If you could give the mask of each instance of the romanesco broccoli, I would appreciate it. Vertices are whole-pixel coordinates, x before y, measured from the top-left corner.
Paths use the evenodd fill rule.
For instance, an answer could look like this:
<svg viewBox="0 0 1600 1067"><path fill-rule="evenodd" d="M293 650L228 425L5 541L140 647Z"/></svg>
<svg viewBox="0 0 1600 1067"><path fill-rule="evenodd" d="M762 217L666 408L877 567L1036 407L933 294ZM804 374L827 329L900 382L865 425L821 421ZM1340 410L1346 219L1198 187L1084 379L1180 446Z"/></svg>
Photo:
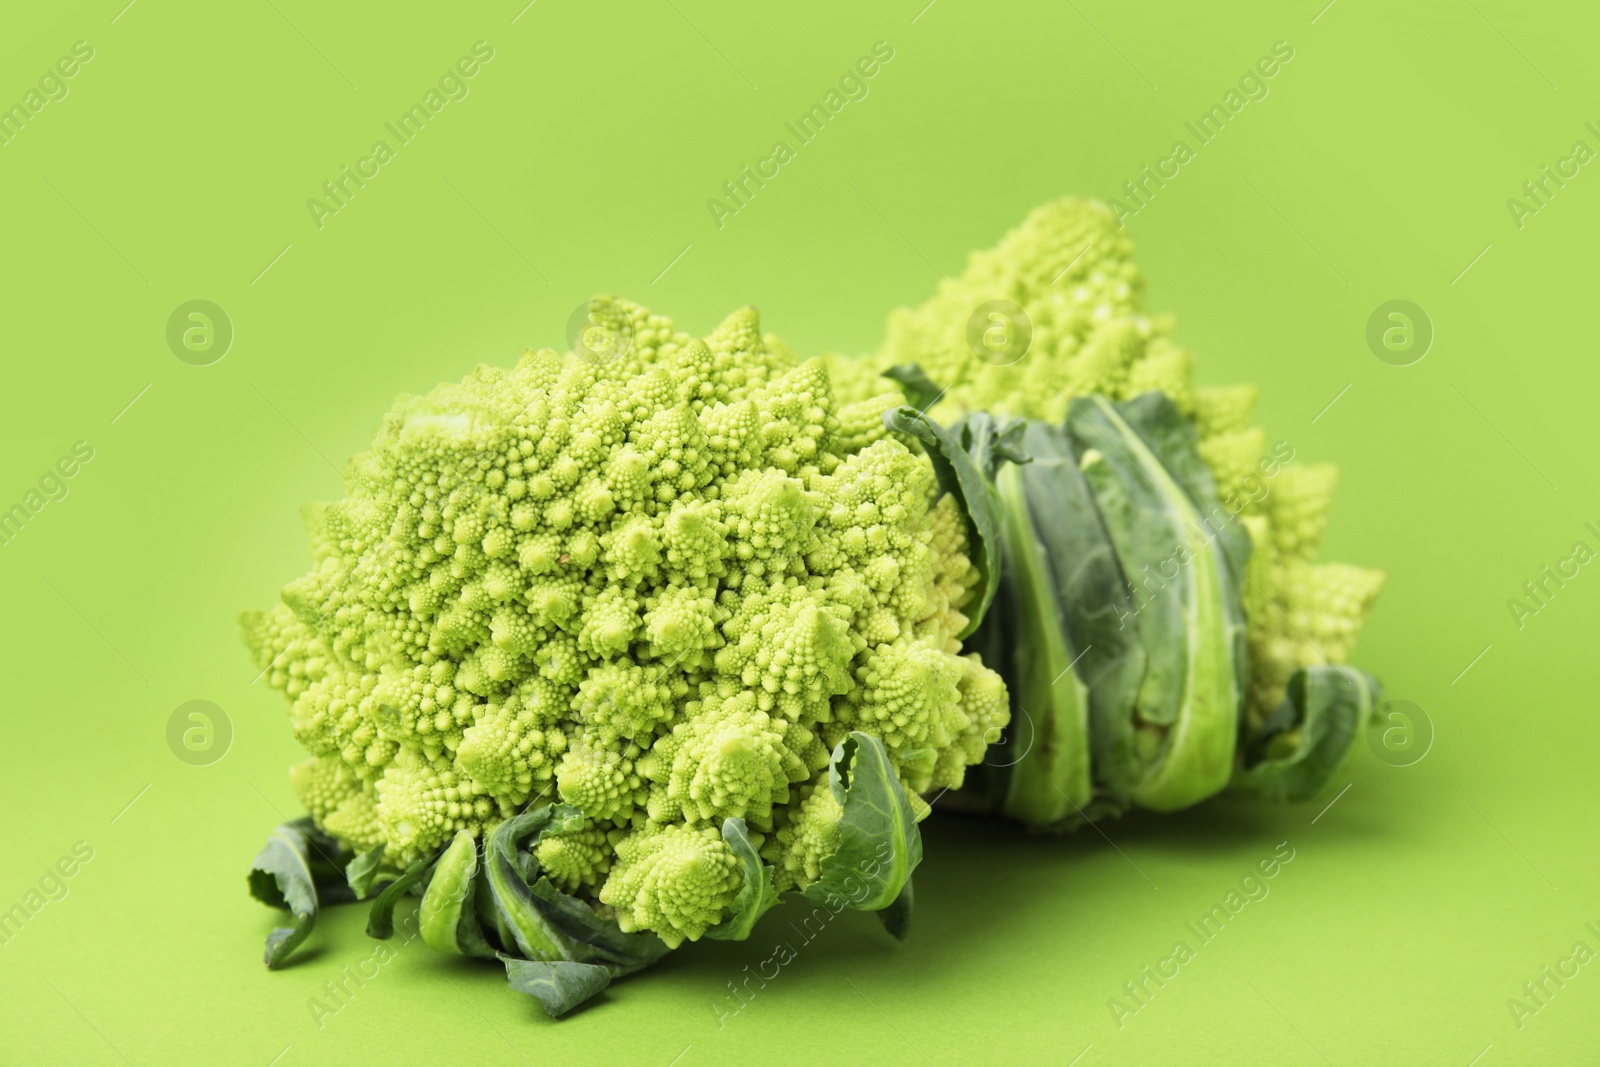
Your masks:
<svg viewBox="0 0 1600 1067"><path fill-rule="evenodd" d="M1067 196L1037 208L992 249L972 253L963 276L943 282L933 296L917 308L894 311L881 349L860 359L830 357L839 396L859 399L881 390L885 369L916 363L942 391L928 413L946 423L973 411L1062 422L1073 398L1096 394L1123 401L1149 391L1161 391L1191 420L1199 437L1199 451L1216 480L1218 498L1249 530L1255 550L1244 587L1250 667L1246 713L1258 726L1283 699L1288 678L1302 666L1344 663L1385 579L1381 571L1317 561L1336 476L1331 465L1293 465L1288 446L1269 449L1265 432L1250 424L1257 394L1254 386L1196 387L1193 354L1173 342L1173 318L1145 313L1143 276L1135 263L1133 241L1101 202ZM974 314L994 300L1009 302L1018 312L993 311L997 344L974 332ZM1025 353L1007 345L1018 330L1032 331Z"/></svg>
<svg viewBox="0 0 1600 1067"><path fill-rule="evenodd" d="M311 756L291 777L316 826L358 853L383 846L384 863L404 867L435 855L463 831L481 839L520 811L559 801L583 814L577 825L551 825L528 854L535 868L628 931L651 931L669 946L700 937L732 914L746 877L723 824L738 819L775 874L775 891L808 888L839 836L840 804L829 786L830 755L853 730L878 737L905 791L955 788L1007 721L1003 683L957 640L977 578L956 499L938 492L928 461L888 434L881 416L899 397L889 386L840 406L823 360L798 361L744 308L699 340L636 304L595 300L582 355L530 352L512 369L481 366L462 381L396 402L368 451L349 461L344 499L305 512L315 564L271 609L243 616L244 636L269 684L287 696L294 735Z"/></svg>

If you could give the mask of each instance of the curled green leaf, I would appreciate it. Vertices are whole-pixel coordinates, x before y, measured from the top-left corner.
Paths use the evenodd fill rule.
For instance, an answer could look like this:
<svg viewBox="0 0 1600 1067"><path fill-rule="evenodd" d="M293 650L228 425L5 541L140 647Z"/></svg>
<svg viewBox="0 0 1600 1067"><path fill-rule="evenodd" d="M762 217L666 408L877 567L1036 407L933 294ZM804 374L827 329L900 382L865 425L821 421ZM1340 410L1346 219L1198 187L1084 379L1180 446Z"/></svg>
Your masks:
<svg viewBox="0 0 1600 1067"><path fill-rule="evenodd" d="M360 854L350 861L346 871L348 885L357 899L364 899L371 895L380 876L380 868L386 848L385 844L380 843L376 848Z"/></svg>
<svg viewBox="0 0 1600 1067"><path fill-rule="evenodd" d="M896 382L905 394L908 404L922 411L927 411L946 391L930 379L919 363L907 363L893 366L883 372L882 376Z"/></svg>
<svg viewBox="0 0 1600 1067"><path fill-rule="evenodd" d="M341 903L355 898L344 873L350 859L335 841L317 829L308 816L278 826L254 861L247 877L251 894L266 905L289 910L295 919L292 926L275 928L266 938L264 961L269 968L279 968L313 930L321 904Z"/></svg>
<svg viewBox="0 0 1600 1067"><path fill-rule="evenodd" d="M419 909L420 933L425 943L436 950L447 953L492 958L495 954L479 926L472 902L478 870L478 843L469 831L461 830L441 855L435 866Z"/></svg>
<svg viewBox="0 0 1600 1067"><path fill-rule="evenodd" d="M805 890L806 899L832 907L835 902L860 911L878 911L893 905L922 857L922 846L911 799L897 777L879 738L854 730L835 747L828 772L828 785L841 807L839 847L821 863L820 878Z"/></svg>
<svg viewBox="0 0 1600 1067"><path fill-rule="evenodd" d="M1242 766L1231 783L1233 790L1278 803L1311 800L1325 791L1354 755L1383 692L1377 681L1364 673L1351 667L1320 665L1297 671L1288 682L1286 698L1268 718L1259 732L1245 743Z"/></svg>
<svg viewBox="0 0 1600 1067"><path fill-rule="evenodd" d="M921 443L930 459L940 491L953 494L968 524L969 554L980 575L971 601L963 610L969 621L957 637L966 638L978 628L995 596L1002 569L1002 538L993 489L983 467L1008 455L1007 440L992 420L970 426L960 438L916 407L904 406L885 411L884 422L889 429L908 435Z"/></svg>
<svg viewBox="0 0 1600 1067"><path fill-rule="evenodd" d="M558 1018L605 989L611 981L612 974L605 966L565 961L532 961L501 955L510 986L517 991L536 997L551 1018Z"/></svg>
<svg viewBox="0 0 1600 1067"><path fill-rule="evenodd" d="M385 941L393 935L393 912L401 897L414 886L422 882L427 875L434 861L434 857L428 857L415 862L396 880L384 889L375 900L370 911L366 931L368 936Z"/></svg>
<svg viewBox="0 0 1600 1067"><path fill-rule="evenodd" d="M909 934L914 898L912 879L908 876L899 894L890 905L876 913L884 928L897 940L905 940Z"/></svg>
<svg viewBox="0 0 1600 1067"><path fill-rule="evenodd" d="M707 931L706 936L718 940L743 940L748 938L757 920L779 901L774 882L774 869L761 861L742 818L729 818L724 821L721 832L724 840L740 859L744 873L744 884L733 905L733 914L720 925Z"/></svg>
<svg viewBox="0 0 1600 1067"><path fill-rule="evenodd" d="M557 832L582 827L582 814L576 808L547 804L515 816L496 827L485 847L486 875L496 909L526 959L551 961L572 959L576 947L564 933L546 919L530 885L531 846L546 829Z"/></svg>
<svg viewBox="0 0 1600 1067"><path fill-rule="evenodd" d="M612 920L599 916L589 904L560 891L539 873L537 860L532 851L542 834L574 831L582 827L585 818L578 809L562 804L541 806L510 819L496 828L485 849L488 884L496 911L523 955L530 960L594 963L609 967L613 977L633 972L653 963L669 950L654 934L622 932Z"/></svg>
<svg viewBox="0 0 1600 1067"><path fill-rule="evenodd" d="M600 916L589 904L555 888L546 877L540 876L530 887L536 906L545 920L564 937L569 947L569 958L578 962L596 962L609 967L614 978L631 973L654 963L670 950L653 932L623 932L612 919Z"/></svg>
<svg viewBox="0 0 1600 1067"><path fill-rule="evenodd" d="M264 962L270 968L279 967L306 938L314 927L318 911L318 902L307 857L304 837L292 823L278 827L255 859L248 876L252 896L272 906L288 909L294 917L293 926L274 928L265 941Z"/></svg>
<svg viewBox="0 0 1600 1067"><path fill-rule="evenodd" d="M1096 800L1070 812L1062 827L1077 824L1092 810L1122 810L1131 804L1131 792L1139 775L1134 756L1133 704L1145 671L1146 657L1136 629L1126 621L1133 616L1127 579L1071 442L1060 428L1030 419L1020 443L1032 460L1017 473L1033 532L1044 558L1072 657L1073 671L1088 691L1089 753ZM1031 760L1052 761L1066 731L1049 728L1039 737L1014 738L1004 760L1021 766ZM1039 717L1025 705L1024 720Z"/></svg>

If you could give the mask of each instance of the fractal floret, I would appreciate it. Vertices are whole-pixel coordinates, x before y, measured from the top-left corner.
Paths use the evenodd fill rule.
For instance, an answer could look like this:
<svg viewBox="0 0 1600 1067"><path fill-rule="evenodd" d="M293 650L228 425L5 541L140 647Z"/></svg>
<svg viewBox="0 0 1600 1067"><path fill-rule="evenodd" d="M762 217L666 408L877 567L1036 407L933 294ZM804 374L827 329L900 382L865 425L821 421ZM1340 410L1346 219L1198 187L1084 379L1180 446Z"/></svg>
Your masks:
<svg viewBox="0 0 1600 1067"><path fill-rule="evenodd" d="M529 351L513 369L481 366L462 381L395 403L369 450L349 462L344 499L306 512L315 564L272 609L243 616L244 635L268 683L288 697L293 734L312 756L292 777L318 832L397 871L431 860L464 835L476 841L491 877L495 829L531 811L546 812L535 843L506 849L623 933L650 932L670 947L731 921L750 880L741 841L770 866L768 891L806 890L823 877L822 860L841 848L841 803L879 753L907 813L926 814L918 794L957 787L1008 719L1002 682L961 644L978 581L961 500L940 488L929 462L886 429L883 414L900 400L892 386L840 406L823 360L798 361L744 308L700 340L632 303L596 300L574 354Z"/></svg>

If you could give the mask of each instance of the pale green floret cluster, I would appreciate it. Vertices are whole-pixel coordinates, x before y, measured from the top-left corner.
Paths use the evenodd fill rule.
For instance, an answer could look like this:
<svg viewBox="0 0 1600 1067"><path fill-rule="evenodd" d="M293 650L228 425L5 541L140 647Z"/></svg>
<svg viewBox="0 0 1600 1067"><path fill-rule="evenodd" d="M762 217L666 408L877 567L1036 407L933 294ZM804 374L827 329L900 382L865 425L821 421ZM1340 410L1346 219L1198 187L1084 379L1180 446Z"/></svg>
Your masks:
<svg viewBox="0 0 1600 1067"><path fill-rule="evenodd" d="M880 736L898 776L913 794L956 786L1009 719L1004 683L958 643L977 572L967 556L967 526L952 496L939 496L930 464L884 430L881 413L899 400L891 387L840 406L823 360L800 363L744 309L698 340L633 304L596 300L579 356L530 351L513 369L481 366L463 381L396 402L368 451L349 462L344 500L306 511L315 568L285 588L276 608L243 616L246 638L268 682L288 696L293 733L313 758L293 771L294 784L317 824L358 852L383 844L391 863L432 855L462 829L478 836L535 802L562 800L586 814L582 829L542 837L536 859L555 884L603 906L624 930L652 930L671 946L721 923L744 882L739 859L719 833L725 819L742 818L783 890L807 886L838 841L838 809L824 781L831 750L854 728Z"/></svg>
<svg viewBox="0 0 1600 1067"><path fill-rule="evenodd" d="M540 841L534 851L541 870L560 889L569 892L597 884L610 868L617 840L622 836L616 829L609 830L599 825L593 825L574 832L551 835Z"/></svg>
<svg viewBox="0 0 1600 1067"><path fill-rule="evenodd" d="M917 363L944 392L928 412L945 425L974 410L1061 421L1071 396L1097 392L1118 398L1187 381L1190 355L1170 342L1171 318L1149 318L1142 313L1145 282L1133 258L1133 241L1116 223L1111 211L1096 201L1066 198L1036 209L992 249L972 252L964 275L941 282L935 294L915 309L902 307L891 313L884 346L863 361L845 360L833 368L842 396L859 389L878 391L877 373L896 364ZM982 309L999 300L1021 309L1025 323L999 306Z"/></svg>
<svg viewBox="0 0 1600 1067"><path fill-rule="evenodd" d="M1316 563L1337 474L1331 465L1291 465L1252 420L1257 394L1255 386L1196 387L1192 352L1174 343L1172 316L1149 316L1144 309L1145 280L1135 262L1133 243L1110 209L1098 201L1068 197L1040 206L992 249L973 253L962 277L942 282L936 294L917 308L900 308L891 316L884 346L868 357L830 360L841 397L861 396L881 390L882 370L915 362L944 393L929 413L946 424L973 411L1061 422L1072 398L1096 393L1121 401L1153 390L1165 393L1197 428L1200 454L1216 478L1220 498L1248 529L1255 547L1244 596L1251 669L1248 712L1257 723L1280 703L1290 674L1303 666L1344 662L1385 580L1382 572L1343 564ZM1022 310L1022 317L979 311L994 301L1006 301ZM1026 352L1019 351L1018 336L1030 331Z"/></svg>

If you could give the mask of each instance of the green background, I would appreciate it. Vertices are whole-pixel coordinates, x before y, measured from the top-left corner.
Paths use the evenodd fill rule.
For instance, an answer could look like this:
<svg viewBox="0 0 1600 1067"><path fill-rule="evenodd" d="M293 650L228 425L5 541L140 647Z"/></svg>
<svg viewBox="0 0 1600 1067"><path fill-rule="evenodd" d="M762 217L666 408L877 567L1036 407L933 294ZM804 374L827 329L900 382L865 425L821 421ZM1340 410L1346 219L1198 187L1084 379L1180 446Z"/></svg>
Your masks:
<svg viewBox="0 0 1600 1067"><path fill-rule="evenodd" d="M0 19L0 102L18 99L79 39L95 55L0 153L3 404L0 505L10 507L80 439L95 455L0 553L5 722L0 909L19 903L79 840L94 855L0 952L0 1061L82 1063L566 1062L1053 1063L1593 1063L1600 1059L1600 964L1590 963L1519 1027L1506 1002L1600 926L1596 693L1600 568L1586 567L1519 629L1506 603L1600 521L1592 448L1594 242L1600 182L1587 165L1519 228L1505 203L1600 120L1592 8L1497 1L1176 4L810 3L779 12L703 0L586 6L558 0L340 10L300 1L12 6ZM1281 39L1295 57L1130 223L1156 310L1173 312L1207 383L1259 382L1262 422L1306 460L1338 459L1344 478L1325 556L1383 566L1391 579L1356 657L1432 722L1432 749L1405 768L1362 754L1338 803L1275 810L1222 800L1171 818L1135 818L1057 841L937 816L926 828L914 937L899 946L862 914L840 917L737 1016L717 1021L728 985L790 933L780 910L745 944L698 944L558 1025L488 966L455 964L409 945L319 1028L307 1003L340 968L371 957L358 909L327 914L300 966L268 975L258 957L274 915L245 896L244 869L272 826L297 810L284 769L298 758L279 697L253 682L233 615L268 602L307 563L298 505L339 494L338 463L361 448L392 397L563 338L569 313L597 290L641 299L698 333L747 302L801 353L873 348L890 307L919 300L1038 203L1067 191L1113 197L1196 119ZM739 214L716 227L705 203L881 39L895 57ZM305 204L480 39L495 58L321 230ZM1295 854L1270 887L1120 1028L1107 1003L1283 841ZM1364 341L1368 315L1394 297L1419 303L1437 330L1427 358L1406 368L1380 362ZM220 304L236 332L225 359L204 368L180 362L164 340L168 315L193 298ZM225 708L234 739L220 762L191 767L168 750L167 719L193 698Z"/></svg>

